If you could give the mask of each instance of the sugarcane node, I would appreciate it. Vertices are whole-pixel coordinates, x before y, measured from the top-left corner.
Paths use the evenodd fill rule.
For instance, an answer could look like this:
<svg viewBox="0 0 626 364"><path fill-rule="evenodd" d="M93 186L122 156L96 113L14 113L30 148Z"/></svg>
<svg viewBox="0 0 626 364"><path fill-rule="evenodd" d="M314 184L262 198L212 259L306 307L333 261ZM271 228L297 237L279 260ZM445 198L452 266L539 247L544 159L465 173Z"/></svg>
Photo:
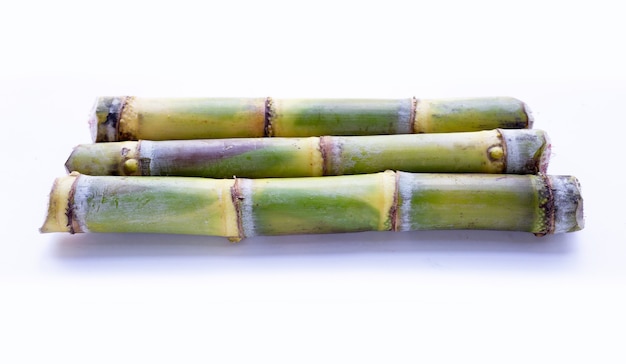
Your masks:
<svg viewBox="0 0 626 364"><path fill-rule="evenodd" d="M410 120L411 126L410 130L412 134L417 134L418 132L416 129L416 116L418 99L417 98L413 96L411 99L411 103Z"/></svg>
<svg viewBox="0 0 626 364"><path fill-rule="evenodd" d="M66 212L67 222L67 226L70 234L74 234L77 232L83 232L79 229L75 229L75 205L74 198L77 184L79 177L80 179L80 174L76 172L72 172L69 176L74 176L76 177L71 186L68 193L68 202Z"/></svg>
<svg viewBox="0 0 626 364"><path fill-rule="evenodd" d="M127 132L119 132L119 140L130 141L136 140L138 139L133 133Z"/></svg>
<svg viewBox="0 0 626 364"><path fill-rule="evenodd" d="M538 234L543 234L536 236L541 236L555 232L555 202L553 188L550 178L545 175L541 174L540 179L542 182L543 188L539 189L538 193L539 205L539 210L542 214L541 219L541 225Z"/></svg>
<svg viewBox="0 0 626 364"><path fill-rule="evenodd" d="M67 227L70 234L75 234L75 232L72 225L72 216L73 214L72 210L71 205L67 205L69 206L66 209L65 214L67 218L67 223L66 227Z"/></svg>
<svg viewBox="0 0 626 364"><path fill-rule="evenodd" d="M321 154L322 160L322 175L325 176L332 172L332 166L330 169L329 166L330 162L329 155L332 155L332 144L333 138L329 136L323 136L319 138L319 149Z"/></svg>
<svg viewBox="0 0 626 364"><path fill-rule="evenodd" d="M394 173L394 183L395 183L394 187L393 200L389 214L391 223L390 231L398 231L398 213L399 205L398 207L399 199L399 173Z"/></svg>
<svg viewBox="0 0 626 364"><path fill-rule="evenodd" d="M237 241L241 240L245 237L244 233L243 218L243 213L242 202L244 198L241 192L240 185L240 179L236 178L236 176L233 176L234 181L233 185L230 189L232 201L235 208L235 212L237 217L237 225L238 237L229 237L229 240L234 239L238 239Z"/></svg>
<svg viewBox="0 0 626 364"><path fill-rule="evenodd" d="M118 125L118 140L123 141L133 141L138 139L136 132L138 121L138 119L143 116L137 112L134 106L135 100L135 96L128 96L124 98L124 102L122 106L120 111L120 115Z"/></svg>
<svg viewBox="0 0 626 364"><path fill-rule="evenodd" d="M264 136L267 137L273 137L272 121L274 113L273 106L273 102L271 97L267 97L265 101L264 125Z"/></svg>

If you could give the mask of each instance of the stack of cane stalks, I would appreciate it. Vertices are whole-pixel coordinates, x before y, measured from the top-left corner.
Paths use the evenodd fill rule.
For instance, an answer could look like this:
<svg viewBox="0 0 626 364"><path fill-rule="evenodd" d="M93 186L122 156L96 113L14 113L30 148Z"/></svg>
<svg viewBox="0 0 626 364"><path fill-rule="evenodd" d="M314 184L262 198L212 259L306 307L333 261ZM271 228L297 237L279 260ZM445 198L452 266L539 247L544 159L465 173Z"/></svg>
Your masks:
<svg viewBox="0 0 626 364"><path fill-rule="evenodd" d="M127 232L220 235L235 241L258 235L269 235L439 229L479 229L524 231L542 235L583 229L583 209L579 183L575 177L546 175L551 145L546 132L532 128L533 120L525 103L510 97L455 99L331 99L99 97L89 120L94 143L76 146L66 164L68 175L56 179L51 192L47 218L41 232Z"/></svg>

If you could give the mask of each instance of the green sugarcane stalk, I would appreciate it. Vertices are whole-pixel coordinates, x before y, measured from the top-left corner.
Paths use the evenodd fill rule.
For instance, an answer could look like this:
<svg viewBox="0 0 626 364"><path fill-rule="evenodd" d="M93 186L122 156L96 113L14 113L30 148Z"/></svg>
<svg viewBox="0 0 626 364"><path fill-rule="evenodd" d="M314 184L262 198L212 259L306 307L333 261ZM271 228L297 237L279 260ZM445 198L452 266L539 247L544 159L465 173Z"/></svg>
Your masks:
<svg viewBox="0 0 626 364"><path fill-rule="evenodd" d="M121 97L102 97L97 100L90 122L93 139L97 142L110 142L134 140L167 140L254 137L301 137L327 135L365 135L458 132L488 130L499 128L508 129L531 128L532 118L526 105L517 99L506 97L453 99L286 99L260 98L150 98L125 96Z"/></svg>
<svg viewBox="0 0 626 364"><path fill-rule="evenodd" d="M291 177L375 173L389 169L410 172L448 172L530 174L545 173L548 163L550 146L546 132L534 129L509 130L499 129L486 131L458 133L340 137L332 136L301 138L252 138L164 141L137 141L87 144L76 146L66 164L67 170L93 175L150 176L188 176L222 178L243 177L252 178L275 177Z"/></svg>
<svg viewBox="0 0 626 364"><path fill-rule="evenodd" d="M572 176L460 174L420 174L386 171L380 173L348 176L258 179L216 179L181 177L135 177L91 176L74 173L57 179L51 191L48 216L40 232L127 232L197 234L223 236L235 241L258 235L272 235L371 231L397 231L439 229L486 229L526 231L539 235L575 231L583 228L583 206L578 181Z"/></svg>

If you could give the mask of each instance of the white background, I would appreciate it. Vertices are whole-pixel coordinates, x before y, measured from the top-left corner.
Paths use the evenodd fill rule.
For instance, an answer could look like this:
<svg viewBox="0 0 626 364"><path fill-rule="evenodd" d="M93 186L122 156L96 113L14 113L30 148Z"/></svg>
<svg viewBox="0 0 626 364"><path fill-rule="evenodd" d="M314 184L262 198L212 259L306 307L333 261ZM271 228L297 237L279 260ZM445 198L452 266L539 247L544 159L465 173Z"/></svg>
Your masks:
<svg viewBox="0 0 626 364"><path fill-rule="evenodd" d="M2 161L0 248L0 363L276 362L514 362L572 362L623 363L626 359L626 235L624 231L623 136L625 132L626 68L623 10L612 1L424 2L255 2L225 1L201 5L185 1L141 3L131 1L45 2L21 1L0 5L0 149ZM66 172L62 166L74 145L91 141L85 118L97 95L196 96L373 97L441 97L510 95L526 101L535 114L535 127L548 131L554 145L550 174L575 174L582 182L587 226L582 232L538 238L526 233L461 231L262 237L232 244L221 238L167 235L39 234L52 181Z"/></svg>

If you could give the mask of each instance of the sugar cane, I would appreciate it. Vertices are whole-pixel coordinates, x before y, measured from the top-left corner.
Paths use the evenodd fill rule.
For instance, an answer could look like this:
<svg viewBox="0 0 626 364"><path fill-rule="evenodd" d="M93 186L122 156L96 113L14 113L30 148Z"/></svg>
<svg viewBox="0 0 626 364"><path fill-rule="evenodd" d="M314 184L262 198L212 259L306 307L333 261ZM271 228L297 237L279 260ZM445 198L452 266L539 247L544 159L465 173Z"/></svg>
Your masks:
<svg viewBox="0 0 626 364"><path fill-rule="evenodd" d="M223 236L235 241L251 236L320 233L338 233L368 231L399 231L437 229L479 229L525 231L540 235L575 231L584 228L583 202L578 181L572 176L461 174L417 174L402 172L386 171L381 173L346 176L255 179L216 179L185 177L141 177L91 176L75 173L56 179L51 192L47 218L40 232L68 232L73 233L96 232L125 232L192 234Z"/></svg>
<svg viewBox="0 0 626 364"><path fill-rule="evenodd" d="M498 128L509 129L531 128L533 120L530 112L524 103L514 98L504 97L454 99L291 99L269 98L152 98L129 96L99 98L89 119L93 140L97 142L110 142L134 140L166 140L256 137L302 137L328 135L368 135L455 132L489 130Z"/></svg>
<svg viewBox="0 0 626 364"><path fill-rule="evenodd" d="M546 133L538 129L498 130L456 133L368 136L333 136L298 138L249 138L165 141L133 141L77 145L66 163L67 170L92 175L149 176L188 176L222 178L241 177L253 178L274 177L296 177L372 173L391 169L412 172L499 173L522 174L545 173L548 164L550 145Z"/></svg>

